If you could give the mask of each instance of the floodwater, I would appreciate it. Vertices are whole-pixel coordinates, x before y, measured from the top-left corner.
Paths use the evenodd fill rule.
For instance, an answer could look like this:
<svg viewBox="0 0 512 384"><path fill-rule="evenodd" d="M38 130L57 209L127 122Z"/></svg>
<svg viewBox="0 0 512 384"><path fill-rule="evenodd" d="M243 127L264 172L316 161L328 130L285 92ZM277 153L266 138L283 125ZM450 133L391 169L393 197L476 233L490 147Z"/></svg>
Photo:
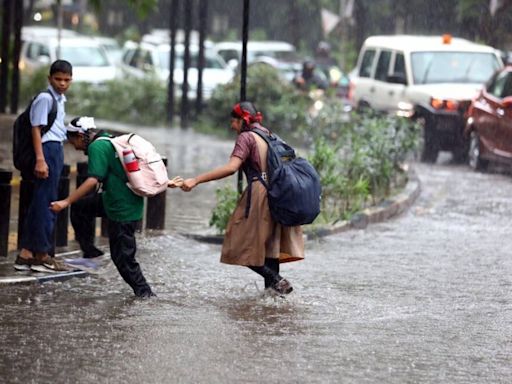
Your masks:
<svg viewBox="0 0 512 384"><path fill-rule="evenodd" d="M415 205L399 218L361 230L355 230L308 242L305 261L282 265L282 274L293 283L295 291L285 299L269 297L262 292L262 280L247 268L219 264L220 246L196 242L178 234L179 221L164 235L138 237L139 261L158 298L144 301L134 298L110 263L100 275L38 285L5 286L0 299L2 306L0 336L0 382L10 383L508 383L512 374L512 257L510 176L474 173L465 167L442 164L431 167L415 165L423 190ZM182 166L187 171L187 161L195 159L208 167L214 159L184 151ZM184 201L171 207L175 219L186 215L187 206ZM178 190L170 196L182 196Z"/></svg>

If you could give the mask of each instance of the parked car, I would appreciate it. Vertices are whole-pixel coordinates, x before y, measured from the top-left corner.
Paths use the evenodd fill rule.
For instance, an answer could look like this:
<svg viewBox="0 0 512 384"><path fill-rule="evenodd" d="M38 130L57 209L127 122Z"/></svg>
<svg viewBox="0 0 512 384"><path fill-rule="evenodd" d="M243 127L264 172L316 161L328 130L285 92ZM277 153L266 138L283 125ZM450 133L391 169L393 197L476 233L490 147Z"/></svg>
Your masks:
<svg viewBox="0 0 512 384"><path fill-rule="evenodd" d="M108 56L110 61L115 65L121 63L122 53L122 48L116 39L110 37L98 36L94 36L93 39L97 41L99 44L105 51Z"/></svg>
<svg viewBox="0 0 512 384"><path fill-rule="evenodd" d="M122 61L122 69L129 75L141 78L147 76L156 76L164 82L168 82L170 63L170 44L155 44L143 42L139 44L129 43L125 45ZM221 84L229 83L234 75L234 71L228 67L224 60L218 55L210 49L205 49L205 65L203 69L203 76L202 80L203 88L203 96L204 100L208 100L216 87ZM190 45L191 63L188 73L189 93L188 92L189 99L195 99L197 92L198 71L197 70L198 55L199 47L196 45ZM174 73L174 80L176 87L176 94L180 98L183 81L184 73L183 69L184 65L184 47L181 43L175 46L176 57Z"/></svg>
<svg viewBox="0 0 512 384"><path fill-rule="evenodd" d="M468 154L469 164L473 169L482 171L486 169L491 161L512 165L512 66L509 65L495 73L472 102L468 110L468 116L464 135L469 138L469 150Z"/></svg>
<svg viewBox="0 0 512 384"><path fill-rule="evenodd" d="M41 38L31 37L23 42L20 57L20 67L23 73L30 73L37 69L50 64L58 58L69 61L73 66L73 81L78 82L86 82L94 84L100 84L113 79L117 78L117 68L109 60L104 50L97 41L88 37L67 37L59 39L52 37ZM58 51L60 47L60 56Z"/></svg>
<svg viewBox="0 0 512 384"><path fill-rule="evenodd" d="M503 66L499 52L494 48L446 35L441 36L371 36L364 42L358 59L356 76L352 78L351 92L352 102L355 107L360 109L369 108L409 117L421 123L423 128L421 159L427 162L435 162L440 150L451 150L456 160L463 161L467 155L467 141L463 135L465 123L464 115L472 99L485 82L495 71Z"/></svg>
<svg viewBox="0 0 512 384"><path fill-rule="evenodd" d="M282 74L284 79L291 82L295 76L302 70L302 61L297 54L296 49L292 44L281 41L249 41L247 44L247 62L249 65L256 64L266 64L272 66ZM242 50L242 41L223 41L215 44L213 48L232 68L237 68L241 62Z"/></svg>

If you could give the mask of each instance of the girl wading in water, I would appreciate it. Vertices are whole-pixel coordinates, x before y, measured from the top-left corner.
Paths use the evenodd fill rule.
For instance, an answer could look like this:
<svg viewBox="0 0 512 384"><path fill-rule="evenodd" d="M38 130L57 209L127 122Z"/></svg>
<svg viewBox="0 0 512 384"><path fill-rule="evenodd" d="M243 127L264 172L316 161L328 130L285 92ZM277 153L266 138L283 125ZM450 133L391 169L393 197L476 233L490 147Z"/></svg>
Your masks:
<svg viewBox="0 0 512 384"><path fill-rule="evenodd" d="M224 178L233 174L242 167L250 187L245 189L228 223L222 249L221 262L228 264L246 266L264 278L265 288L280 295L286 295L292 292L293 288L289 281L281 276L279 272L280 263L300 260L304 259L304 246L302 230L301 226L289 227L283 226L273 221L269 209L266 189L256 176L259 172L266 179L268 144L251 129L258 128L269 134L269 130L261 125L262 116L251 102L242 102L235 105L231 113L231 127L237 134L235 145L227 164L184 181L182 188L185 191L190 191L199 184ZM247 198L250 202L248 214L246 214Z"/></svg>

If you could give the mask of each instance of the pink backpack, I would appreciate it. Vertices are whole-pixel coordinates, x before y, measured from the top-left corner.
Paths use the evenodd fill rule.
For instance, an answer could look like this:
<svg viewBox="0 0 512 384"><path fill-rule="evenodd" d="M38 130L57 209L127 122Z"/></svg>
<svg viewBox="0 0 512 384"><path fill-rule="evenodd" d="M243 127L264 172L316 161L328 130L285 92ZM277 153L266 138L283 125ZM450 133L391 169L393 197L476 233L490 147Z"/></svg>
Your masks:
<svg viewBox="0 0 512 384"><path fill-rule="evenodd" d="M140 136L132 133L133 134L124 134L113 138L101 137L97 139L109 140L115 149L124 169L128 179L127 185L135 194L145 197L152 197L166 190L168 185L168 175L166 167L161 157L156 151L154 147L151 143Z"/></svg>

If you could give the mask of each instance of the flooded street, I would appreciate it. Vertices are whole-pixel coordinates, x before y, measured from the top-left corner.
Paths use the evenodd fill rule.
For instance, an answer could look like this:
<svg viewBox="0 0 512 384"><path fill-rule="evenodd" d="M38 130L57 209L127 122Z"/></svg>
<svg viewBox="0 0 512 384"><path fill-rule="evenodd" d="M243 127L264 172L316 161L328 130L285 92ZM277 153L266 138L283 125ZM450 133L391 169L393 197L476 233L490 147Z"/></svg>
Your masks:
<svg viewBox="0 0 512 384"><path fill-rule="evenodd" d="M307 242L306 261L282 265L282 274L293 283L295 290L287 299L264 296L262 281L249 269L219 264L220 246L196 242L178 234L184 230L199 227L193 216L213 205L216 182L198 187L196 195L173 191L168 194L168 233L162 237L139 236L139 261L158 298L147 301L136 300L110 263L101 275L39 285L10 285L1 293L0 381L4 383L432 383L507 383L512 375L512 297L511 176L473 173L467 167L444 164L433 166L414 165L422 184L422 194L410 210L395 220ZM186 149L172 151L171 172L186 176L226 161L232 146L212 140L212 154ZM191 209L182 199L195 199Z"/></svg>

